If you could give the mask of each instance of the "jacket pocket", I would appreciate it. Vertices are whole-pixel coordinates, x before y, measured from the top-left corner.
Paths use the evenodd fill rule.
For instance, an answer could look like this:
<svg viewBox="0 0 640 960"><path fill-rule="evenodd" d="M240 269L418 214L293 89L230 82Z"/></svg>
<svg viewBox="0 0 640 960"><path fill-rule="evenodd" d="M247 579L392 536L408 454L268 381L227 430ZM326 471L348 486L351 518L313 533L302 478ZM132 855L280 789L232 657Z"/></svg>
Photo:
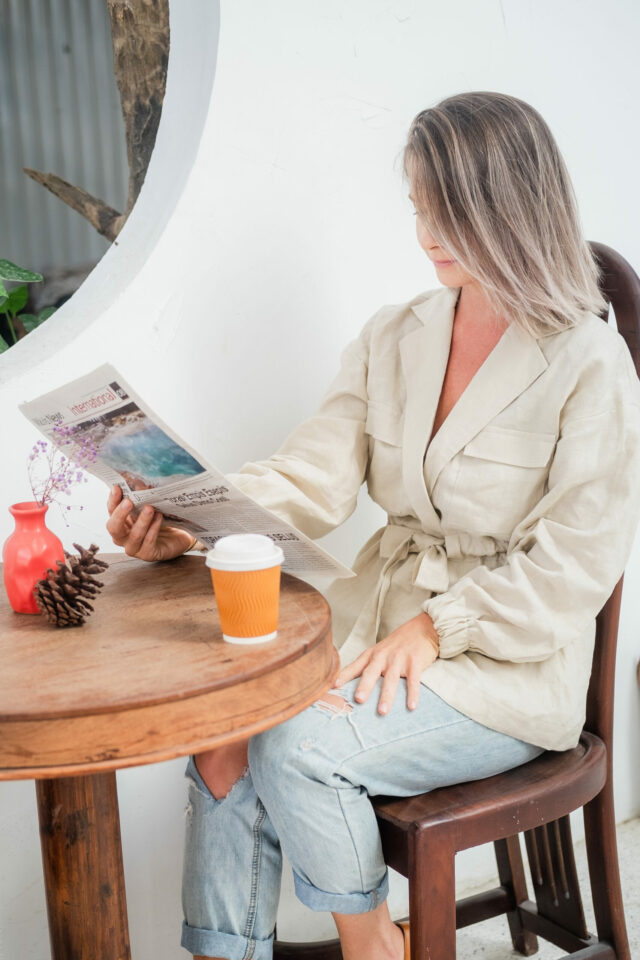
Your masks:
<svg viewBox="0 0 640 960"><path fill-rule="evenodd" d="M543 496L556 442L555 434L534 432L490 426L485 428L462 449L456 459L458 468L453 493L447 507L452 527L476 534L509 539L513 530Z"/></svg>
<svg viewBox="0 0 640 960"><path fill-rule="evenodd" d="M392 407L384 403L369 401L365 426L365 432L372 438L394 446L400 446L402 442L403 424L401 415Z"/></svg>
<svg viewBox="0 0 640 960"><path fill-rule="evenodd" d="M463 453L467 456L527 468L540 468L546 466L550 461L556 442L556 434L539 433L494 427L488 427L464 446Z"/></svg>
<svg viewBox="0 0 640 960"><path fill-rule="evenodd" d="M365 426L369 444L369 462L366 480L369 496L388 513L403 516L411 511L405 495L402 473L402 451L403 423L402 414L394 407L388 404L369 401Z"/></svg>

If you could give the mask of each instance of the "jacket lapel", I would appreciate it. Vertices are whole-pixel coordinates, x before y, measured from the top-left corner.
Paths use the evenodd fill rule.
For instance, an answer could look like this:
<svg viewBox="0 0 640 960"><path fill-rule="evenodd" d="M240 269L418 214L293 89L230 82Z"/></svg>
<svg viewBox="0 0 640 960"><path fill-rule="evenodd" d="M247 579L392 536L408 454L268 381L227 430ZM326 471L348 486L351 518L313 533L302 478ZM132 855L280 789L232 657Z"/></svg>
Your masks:
<svg viewBox="0 0 640 960"><path fill-rule="evenodd" d="M548 363L535 338L512 323L507 329L467 386L429 445L425 462L425 474L431 492L443 468L465 445L518 396L546 369Z"/></svg>
<svg viewBox="0 0 640 960"><path fill-rule="evenodd" d="M424 470L424 458L427 442L431 432L447 366L451 342L454 312L458 294L458 288L446 288L413 308L423 325L402 339L399 345L407 393L403 437L403 478L408 497L425 530L440 529L440 519L433 506L425 485Z"/></svg>
<svg viewBox="0 0 640 960"><path fill-rule="evenodd" d="M403 445L404 482L410 501L427 530L435 524L440 529L440 520L430 499L441 470L456 454L502 410L525 390L549 364L535 338L514 324L510 325L470 382L433 438L424 457L426 445L431 433L449 356L458 288L445 288L441 292L412 308L424 325L401 340L400 347L407 391Z"/></svg>

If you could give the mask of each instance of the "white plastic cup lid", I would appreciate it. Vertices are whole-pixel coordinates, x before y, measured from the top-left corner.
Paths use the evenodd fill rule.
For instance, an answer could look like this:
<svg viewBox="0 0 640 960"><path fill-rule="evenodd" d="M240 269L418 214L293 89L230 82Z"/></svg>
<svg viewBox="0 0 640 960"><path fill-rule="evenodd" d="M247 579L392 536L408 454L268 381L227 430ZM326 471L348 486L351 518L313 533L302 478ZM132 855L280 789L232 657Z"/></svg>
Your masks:
<svg viewBox="0 0 640 960"><path fill-rule="evenodd" d="M269 537L258 534L238 534L222 537L206 555L206 565L214 569L231 571L264 569L282 564L284 557L282 549L273 542Z"/></svg>

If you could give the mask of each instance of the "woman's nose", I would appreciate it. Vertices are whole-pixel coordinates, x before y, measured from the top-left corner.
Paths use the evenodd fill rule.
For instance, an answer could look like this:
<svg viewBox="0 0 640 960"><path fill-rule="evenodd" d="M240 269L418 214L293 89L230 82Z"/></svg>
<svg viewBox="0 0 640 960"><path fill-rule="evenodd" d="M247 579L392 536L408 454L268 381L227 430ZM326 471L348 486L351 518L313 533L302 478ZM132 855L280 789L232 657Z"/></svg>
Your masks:
<svg viewBox="0 0 640 960"><path fill-rule="evenodd" d="M423 228L423 232L422 237L423 241L423 245L431 252L439 248L437 241L435 239L429 232L426 228Z"/></svg>

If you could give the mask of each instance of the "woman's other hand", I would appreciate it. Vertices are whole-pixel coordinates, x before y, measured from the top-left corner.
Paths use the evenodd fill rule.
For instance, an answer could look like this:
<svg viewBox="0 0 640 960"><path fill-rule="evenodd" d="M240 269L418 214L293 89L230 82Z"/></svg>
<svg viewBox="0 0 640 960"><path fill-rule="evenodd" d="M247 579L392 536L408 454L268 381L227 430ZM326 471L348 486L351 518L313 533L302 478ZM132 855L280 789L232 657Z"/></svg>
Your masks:
<svg viewBox="0 0 640 960"><path fill-rule="evenodd" d="M115 545L123 547L127 555L147 561L160 561L172 559L184 553L194 539L188 532L175 527L162 525L164 515L147 503L135 517L132 500L123 497L121 486L116 485L111 488L107 506L110 517L106 525Z"/></svg>
<svg viewBox="0 0 640 960"><path fill-rule="evenodd" d="M361 676L361 681L355 692L355 701L362 703L366 700L375 686L380 676L384 677L378 707L379 714L387 714L395 697L400 678L404 677L407 681L407 707L411 710L417 707L420 690L420 676L438 657L439 639L431 618L427 613L421 613L396 629L383 640L368 649L352 662L341 670L334 684L334 688L338 688L353 678Z"/></svg>

